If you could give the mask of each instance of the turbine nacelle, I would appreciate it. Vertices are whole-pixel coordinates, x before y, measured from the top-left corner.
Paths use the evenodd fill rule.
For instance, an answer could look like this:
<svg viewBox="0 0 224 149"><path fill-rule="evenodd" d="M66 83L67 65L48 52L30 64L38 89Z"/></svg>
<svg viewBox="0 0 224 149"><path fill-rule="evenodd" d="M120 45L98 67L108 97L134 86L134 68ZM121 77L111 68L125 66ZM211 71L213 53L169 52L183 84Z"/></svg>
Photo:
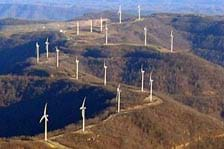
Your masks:
<svg viewBox="0 0 224 149"><path fill-rule="evenodd" d="M122 13L121 6L119 6L118 14L121 14Z"/></svg>
<svg viewBox="0 0 224 149"><path fill-rule="evenodd" d="M79 63L79 61L76 56L76 63Z"/></svg>
<svg viewBox="0 0 224 149"><path fill-rule="evenodd" d="M139 11L141 8L141 6L139 4L138 7Z"/></svg>
<svg viewBox="0 0 224 149"><path fill-rule="evenodd" d="M85 106L86 96L83 101L82 106L81 105L80 110L85 110L87 108Z"/></svg>
<svg viewBox="0 0 224 149"><path fill-rule="evenodd" d="M141 68L141 73L145 73L144 69L143 68L142 66Z"/></svg>
<svg viewBox="0 0 224 149"><path fill-rule="evenodd" d="M147 27L144 27L144 31L147 32Z"/></svg>
<svg viewBox="0 0 224 149"><path fill-rule="evenodd" d="M41 122L45 119L48 123L48 115L43 115L40 120L39 123L43 123Z"/></svg>
<svg viewBox="0 0 224 149"><path fill-rule="evenodd" d="M37 41L36 43L36 47L39 48L39 45Z"/></svg>
<svg viewBox="0 0 224 149"><path fill-rule="evenodd" d="M48 120L47 107L47 103L45 104L44 113L39 122L40 123L45 119L47 122Z"/></svg>
<svg viewBox="0 0 224 149"><path fill-rule="evenodd" d="M45 44L48 45L49 45L49 42L47 37Z"/></svg>
<svg viewBox="0 0 224 149"><path fill-rule="evenodd" d="M170 36L173 37L173 30L171 30L171 32Z"/></svg>
<svg viewBox="0 0 224 149"><path fill-rule="evenodd" d="M104 62L104 69L108 69L107 68L105 61Z"/></svg>
<svg viewBox="0 0 224 149"><path fill-rule="evenodd" d="M59 51L58 47L56 47L56 52L59 53L60 49Z"/></svg>
<svg viewBox="0 0 224 149"><path fill-rule="evenodd" d="M155 80L152 80L152 76L153 70L150 74L150 82L153 82Z"/></svg>
<svg viewBox="0 0 224 149"><path fill-rule="evenodd" d="M117 92L120 93L121 93L120 84L119 84L117 88Z"/></svg>

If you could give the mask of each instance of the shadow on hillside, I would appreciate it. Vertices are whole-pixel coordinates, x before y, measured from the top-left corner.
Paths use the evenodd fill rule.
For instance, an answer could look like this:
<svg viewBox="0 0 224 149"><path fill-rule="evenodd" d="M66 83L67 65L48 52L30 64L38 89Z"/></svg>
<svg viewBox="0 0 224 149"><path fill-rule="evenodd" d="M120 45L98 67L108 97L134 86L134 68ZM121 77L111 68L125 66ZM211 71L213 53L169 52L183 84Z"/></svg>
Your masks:
<svg viewBox="0 0 224 149"><path fill-rule="evenodd" d="M25 63L28 58L37 56L36 55L36 42L39 42L40 48L40 54L45 53L45 41L48 36L50 43L49 48L49 52L55 52L55 46L59 47L64 45L66 41L61 41L59 40L61 36L61 35L55 32L37 33L33 32L35 33L31 33L23 35L13 35L8 39L2 39L1 42L2 45L0 49L0 58L1 56L0 63L0 74L4 74L13 73L19 74L22 73L23 69L24 69L30 65Z"/></svg>
<svg viewBox="0 0 224 149"><path fill-rule="evenodd" d="M49 123L48 124L50 131L62 128L69 124L78 122L81 118L80 107L82 103L84 96L88 97L87 98L86 103L87 108L86 113L86 117L89 118L93 117L104 109L109 106L109 101L116 96L112 93L100 88L88 86L74 86L69 86L65 81L61 81L54 84L42 94L31 99L24 99L17 103L4 108L0 108L0 137L8 137L26 135L30 136L38 134L43 132L44 128L44 124L39 124L39 121L43 113L45 103L47 102L48 104ZM33 93L29 91L29 95Z"/></svg>

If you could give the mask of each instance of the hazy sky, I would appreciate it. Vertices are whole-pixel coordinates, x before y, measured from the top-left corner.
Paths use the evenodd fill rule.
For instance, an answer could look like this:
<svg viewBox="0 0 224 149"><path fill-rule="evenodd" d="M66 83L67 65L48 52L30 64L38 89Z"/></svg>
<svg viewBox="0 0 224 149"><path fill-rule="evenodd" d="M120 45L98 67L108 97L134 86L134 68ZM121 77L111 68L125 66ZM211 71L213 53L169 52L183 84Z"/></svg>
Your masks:
<svg viewBox="0 0 224 149"><path fill-rule="evenodd" d="M193 2L191 3L192 5L197 4L215 4L213 5L223 4L224 2L223 2L224 0L0 0L1 3L45 3L66 4L83 3L88 3L92 2L97 3L127 3L125 4L132 3L177 3L186 4L190 2Z"/></svg>

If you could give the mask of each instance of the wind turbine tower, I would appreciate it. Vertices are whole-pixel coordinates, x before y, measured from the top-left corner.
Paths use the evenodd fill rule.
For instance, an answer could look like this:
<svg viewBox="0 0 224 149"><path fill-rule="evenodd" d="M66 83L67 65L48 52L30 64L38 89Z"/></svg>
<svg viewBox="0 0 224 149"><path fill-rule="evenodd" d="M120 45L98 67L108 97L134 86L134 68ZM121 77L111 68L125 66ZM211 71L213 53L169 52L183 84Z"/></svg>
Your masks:
<svg viewBox="0 0 224 149"><path fill-rule="evenodd" d="M60 50L56 47L56 66L58 69L59 65L59 54Z"/></svg>
<svg viewBox="0 0 224 149"><path fill-rule="evenodd" d="M45 141L47 141L47 126L48 120L47 107L47 103L45 104L44 113L39 122L40 123L42 123L43 120L45 120Z"/></svg>
<svg viewBox="0 0 224 149"><path fill-rule="evenodd" d="M78 77L79 67L79 61L76 56L76 78L78 81Z"/></svg>
<svg viewBox="0 0 224 149"><path fill-rule="evenodd" d="M171 30L171 35L170 33L171 41L171 47L170 48L172 54L173 52L173 47L174 41L173 30Z"/></svg>
<svg viewBox="0 0 224 149"><path fill-rule="evenodd" d="M122 21L122 11L121 6L120 4L118 12L119 18L119 22L121 25Z"/></svg>
<svg viewBox="0 0 224 149"><path fill-rule="evenodd" d="M144 29L145 41L144 45L147 46L147 28L145 26Z"/></svg>
<svg viewBox="0 0 224 149"><path fill-rule="evenodd" d="M46 47L46 56L48 60L49 54L49 44L48 37L45 43Z"/></svg>
<svg viewBox="0 0 224 149"><path fill-rule="evenodd" d="M142 80L141 91L144 92L144 76L145 70L144 72L143 66L141 66L141 70Z"/></svg>
<svg viewBox="0 0 224 149"><path fill-rule="evenodd" d="M77 35L81 34L78 32L80 32L79 21L77 21L77 26L76 24L77 28Z"/></svg>
<svg viewBox="0 0 224 149"><path fill-rule="evenodd" d="M107 82L107 68L109 67L107 67L104 59L104 86L106 86Z"/></svg>
<svg viewBox="0 0 224 149"><path fill-rule="evenodd" d="M140 22L141 18L141 7L142 6L138 5L138 19Z"/></svg>
<svg viewBox="0 0 224 149"><path fill-rule="evenodd" d="M40 47L37 41L36 44L36 62L39 63L39 47Z"/></svg>
<svg viewBox="0 0 224 149"><path fill-rule="evenodd" d="M154 94L152 93L153 87L153 83L152 76L153 70L150 74L150 102L154 101L153 100L152 98L154 97L152 95Z"/></svg>
<svg viewBox="0 0 224 149"><path fill-rule="evenodd" d="M117 107L118 105L117 110L119 114L120 111L120 98L121 94L120 85L120 83L117 88Z"/></svg>
<svg viewBox="0 0 224 149"><path fill-rule="evenodd" d="M93 30L93 20L90 20L90 31L92 34Z"/></svg>
<svg viewBox="0 0 224 149"><path fill-rule="evenodd" d="M108 45L108 28L106 23L105 32L106 30L105 35L105 44Z"/></svg>
<svg viewBox="0 0 224 149"><path fill-rule="evenodd" d="M101 16L100 21L100 29L102 33L103 31L103 20Z"/></svg>
<svg viewBox="0 0 224 149"><path fill-rule="evenodd" d="M85 129L85 113L86 107L85 106L86 96L83 101L82 106L80 108L82 114L83 124L83 129L82 129L84 133Z"/></svg>

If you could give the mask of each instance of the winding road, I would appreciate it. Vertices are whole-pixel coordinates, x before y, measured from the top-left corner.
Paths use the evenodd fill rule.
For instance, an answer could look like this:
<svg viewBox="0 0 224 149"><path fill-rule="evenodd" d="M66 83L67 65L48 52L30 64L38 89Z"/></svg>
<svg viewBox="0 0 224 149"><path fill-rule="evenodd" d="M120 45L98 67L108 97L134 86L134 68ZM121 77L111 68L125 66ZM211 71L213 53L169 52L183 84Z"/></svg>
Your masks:
<svg viewBox="0 0 224 149"><path fill-rule="evenodd" d="M132 107L128 107L127 109L122 109L120 113L113 114L111 115L100 123L105 123L115 117L122 114L127 114L131 112L133 112L137 110L143 109L148 107L155 106L162 104L164 102L159 98L154 96L154 101L152 102L148 102L150 97L147 97L144 99L145 103L140 105L136 105ZM60 142L56 142L55 139L59 138L64 136L64 134L60 134L49 138L47 142L42 140L40 140L38 141L46 144L51 148L67 149L71 149L71 148L59 143ZM87 131L92 128L98 125L99 124L94 124L86 126L86 131ZM80 130L76 130L70 133L82 133L82 129L78 129Z"/></svg>

